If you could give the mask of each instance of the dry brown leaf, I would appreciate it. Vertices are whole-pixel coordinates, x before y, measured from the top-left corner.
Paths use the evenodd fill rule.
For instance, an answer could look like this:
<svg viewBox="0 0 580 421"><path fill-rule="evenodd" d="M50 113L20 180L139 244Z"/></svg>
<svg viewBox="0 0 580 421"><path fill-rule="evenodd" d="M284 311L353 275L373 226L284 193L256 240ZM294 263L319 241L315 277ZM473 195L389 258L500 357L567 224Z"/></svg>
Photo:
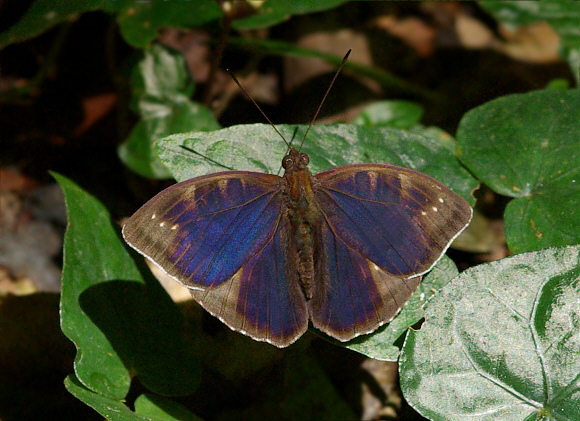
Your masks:
<svg viewBox="0 0 580 421"><path fill-rule="evenodd" d="M420 20L412 17L399 20L392 16L383 16L373 20L376 26L385 30L395 37L399 38L408 45L421 57L426 57L432 54L434 47L435 30Z"/></svg>
<svg viewBox="0 0 580 421"><path fill-rule="evenodd" d="M83 120L79 126L77 126L73 133L74 137L80 135L102 118L113 108L117 100L117 93L107 93L85 98L82 101L82 105L84 112L84 116Z"/></svg>
<svg viewBox="0 0 580 421"><path fill-rule="evenodd" d="M547 63L556 61L560 59L558 51L560 43L560 38L549 24L542 22L538 22L532 24L519 27L513 32L504 27L500 27L500 32L507 41L502 43L498 42L495 46L495 50L499 51L515 59L525 61L536 63Z"/></svg>

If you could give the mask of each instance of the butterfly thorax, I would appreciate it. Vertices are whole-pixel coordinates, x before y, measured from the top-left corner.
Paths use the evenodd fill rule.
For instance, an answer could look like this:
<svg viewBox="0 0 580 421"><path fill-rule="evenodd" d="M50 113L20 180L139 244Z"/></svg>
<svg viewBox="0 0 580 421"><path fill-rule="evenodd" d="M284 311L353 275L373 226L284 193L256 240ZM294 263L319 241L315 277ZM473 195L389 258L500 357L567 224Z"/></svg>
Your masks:
<svg viewBox="0 0 580 421"><path fill-rule="evenodd" d="M306 298L310 299L313 295L314 283L314 248L315 228L320 217L320 213L314 203L314 180L307 166L309 160L307 155L292 148L289 155L284 158L283 165L286 170L285 174L288 214L291 227L291 248L295 250L300 286Z"/></svg>

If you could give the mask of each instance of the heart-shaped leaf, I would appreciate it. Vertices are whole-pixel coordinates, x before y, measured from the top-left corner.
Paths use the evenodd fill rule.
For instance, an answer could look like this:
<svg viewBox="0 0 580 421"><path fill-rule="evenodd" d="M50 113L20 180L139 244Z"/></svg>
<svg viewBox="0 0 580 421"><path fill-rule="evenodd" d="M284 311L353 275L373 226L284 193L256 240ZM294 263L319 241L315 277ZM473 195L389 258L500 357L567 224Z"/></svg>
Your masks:
<svg viewBox="0 0 580 421"><path fill-rule="evenodd" d="M551 249L519 255L466 270L435 294L426 309L425 322L418 332L410 331L406 340L401 357L400 373L402 389L407 400L418 412L432 420L529 420L536 419L575 420L580 412L580 290L580 246Z"/></svg>

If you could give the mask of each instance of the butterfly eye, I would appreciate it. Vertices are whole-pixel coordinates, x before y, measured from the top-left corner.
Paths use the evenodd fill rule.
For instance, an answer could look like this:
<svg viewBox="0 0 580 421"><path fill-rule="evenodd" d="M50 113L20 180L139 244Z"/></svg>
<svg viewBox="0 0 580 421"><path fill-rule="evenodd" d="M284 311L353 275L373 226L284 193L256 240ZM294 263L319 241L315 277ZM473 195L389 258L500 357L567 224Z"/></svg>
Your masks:
<svg viewBox="0 0 580 421"><path fill-rule="evenodd" d="M286 155L283 160L282 165L284 169L287 169L293 165L294 161L293 157L289 155Z"/></svg>
<svg viewBox="0 0 580 421"><path fill-rule="evenodd" d="M309 159L308 155L304 154L301 154L300 157L300 164L304 166L308 165L309 161Z"/></svg>

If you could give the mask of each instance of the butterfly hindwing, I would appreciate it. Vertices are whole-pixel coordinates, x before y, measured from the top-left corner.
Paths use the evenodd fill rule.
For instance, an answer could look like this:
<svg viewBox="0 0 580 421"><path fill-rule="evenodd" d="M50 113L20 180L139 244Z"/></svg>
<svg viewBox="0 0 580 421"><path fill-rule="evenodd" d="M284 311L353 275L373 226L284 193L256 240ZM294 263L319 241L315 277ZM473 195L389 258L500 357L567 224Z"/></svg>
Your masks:
<svg viewBox="0 0 580 421"><path fill-rule="evenodd" d="M407 302L419 284L421 277L406 278L387 273L370 261L360 252L347 244L337 236L327 222L323 222L318 230L319 236L319 252L316 273L315 293L309 304L310 316L315 327L333 337L345 341L365 333L372 332L378 327L392 319Z"/></svg>
<svg viewBox="0 0 580 421"><path fill-rule="evenodd" d="M308 315L305 298L300 288L295 260L288 246L290 242L288 235L290 231L288 218L283 217L274 235L264 248L257 253L227 282L216 288L209 288L204 291L191 291L194 298L209 312L218 317L234 330L240 331L255 339L268 342L279 347L289 346L308 329Z"/></svg>
<svg viewBox="0 0 580 421"><path fill-rule="evenodd" d="M282 199L279 186L280 178L272 175L234 171L197 178L176 184L162 191L143 206L128 220L123 229L123 236L130 245L155 263L168 274L186 286L193 288L216 286L229 279L257 252L263 248L273 236L279 221L282 209Z"/></svg>

